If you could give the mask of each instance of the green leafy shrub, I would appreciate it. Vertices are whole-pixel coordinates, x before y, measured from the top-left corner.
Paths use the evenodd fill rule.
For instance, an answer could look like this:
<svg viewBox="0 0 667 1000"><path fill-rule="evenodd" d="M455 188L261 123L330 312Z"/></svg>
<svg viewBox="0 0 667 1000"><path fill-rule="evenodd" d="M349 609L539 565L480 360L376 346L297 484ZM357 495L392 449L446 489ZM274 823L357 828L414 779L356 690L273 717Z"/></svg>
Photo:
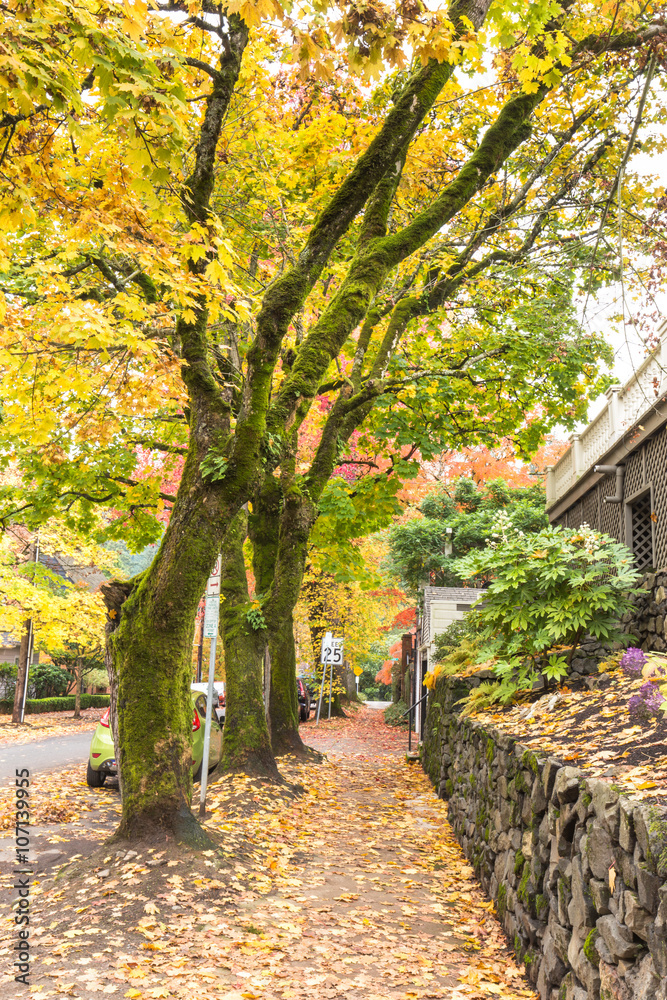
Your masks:
<svg viewBox="0 0 667 1000"><path fill-rule="evenodd" d="M25 710L26 714L36 714L61 711L73 711L75 707L75 696L58 697L37 699L26 699ZM102 694L81 694L81 708L100 707L108 707L110 703L110 696ZM11 714L13 707L13 700L1 700L0 705L0 714Z"/></svg>
<svg viewBox="0 0 667 1000"><path fill-rule="evenodd" d="M0 691L3 699L13 699L16 682L18 668L15 664L3 663L0 666Z"/></svg>
<svg viewBox="0 0 667 1000"><path fill-rule="evenodd" d="M71 682L72 678L66 670L54 663L43 663L32 666L30 670L29 684L35 699L53 698L64 695Z"/></svg>
<svg viewBox="0 0 667 1000"><path fill-rule="evenodd" d="M483 574L492 580L476 613L480 626L480 659L496 657L495 671L500 682L492 698L506 704L520 691L530 690L541 672L550 680L558 680L567 673L572 654L584 634L589 633L598 640L611 642L628 638L618 627L618 620L631 606L632 594L641 574L634 568L631 552L613 538L594 532L586 526L575 529L551 527L530 536L514 530L503 511L497 516L495 538L484 551L470 553L458 562L458 570L469 579ZM557 646L570 647L567 656L550 650Z"/></svg>
<svg viewBox="0 0 667 1000"><path fill-rule="evenodd" d="M434 651L434 659L438 662L461 646L466 641L475 641L479 636L482 626L479 616L472 610L466 614L462 619L453 621L445 631L435 637L433 641Z"/></svg>
<svg viewBox="0 0 667 1000"><path fill-rule="evenodd" d="M408 726L408 716L404 714L408 711L408 707L403 701L399 701L391 705L384 711L384 719L387 724L393 726Z"/></svg>

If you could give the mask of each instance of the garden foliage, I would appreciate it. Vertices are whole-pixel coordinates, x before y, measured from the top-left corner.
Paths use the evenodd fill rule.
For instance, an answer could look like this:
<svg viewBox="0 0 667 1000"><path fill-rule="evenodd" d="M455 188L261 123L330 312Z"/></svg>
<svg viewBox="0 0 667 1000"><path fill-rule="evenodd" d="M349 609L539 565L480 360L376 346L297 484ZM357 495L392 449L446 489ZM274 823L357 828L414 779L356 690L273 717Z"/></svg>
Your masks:
<svg viewBox="0 0 667 1000"><path fill-rule="evenodd" d="M473 552L459 561L458 570L464 576L474 578L483 575L493 578L477 611L481 628L482 658L496 657L495 670L501 684L488 697L507 703L518 691L530 689L541 673L553 681L565 676L574 651L586 633L606 642L628 639L618 626L619 617L631 606L631 595L640 575L633 565L632 556L627 548L608 536L596 533L584 525L577 529L550 527L532 536L512 530L508 517L498 516L495 538L482 552Z"/></svg>
<svg viewBox="0 0 667 1000"><path fill-rule="evenodd" d="M464 579L457 567L457 560L468 553L485 547L499 511L503 510L514 527L527 533L536 532L547 526L543 486L512 487L502 480L495 480L481 486L462 476L456 483L439 485L423 499L418 509L423 517L395 525L389 533L388 569L401 579L408 591L415 592L423 582L436 586L460 586Z"/></svg>

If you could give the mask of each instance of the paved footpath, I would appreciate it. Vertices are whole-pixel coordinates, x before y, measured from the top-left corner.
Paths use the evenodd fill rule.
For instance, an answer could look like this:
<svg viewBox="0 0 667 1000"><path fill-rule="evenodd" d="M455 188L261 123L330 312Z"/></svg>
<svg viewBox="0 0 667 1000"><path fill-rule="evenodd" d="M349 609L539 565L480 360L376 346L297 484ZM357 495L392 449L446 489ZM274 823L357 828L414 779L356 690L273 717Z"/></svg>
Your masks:
<svg viewBox="0 0 667 1000"><path fill-rule="evenodd" d="M84 771L88 759L92 735L92 730L22 743L7 744L0 747L0 783L4 785L15 777L15 769L28 768L32 775L53 771L80 764Z"/></svg>
<svg viewBox="0 0 667 1000"><path fill-rule="evenodd" d="M436 798L419 766L405 763L407 732L385 727L381 713L364 707L354 718L301 727L305 742L328 755L322 764L282 761L283 773L304 785L306 792L296 799L249 779L226 779L211 786L209 827L222 833L223 868L209 855L188 855L165 843L127 855L110 848L94 871L52 882L48 876L36 885L31 994L46 997L194 1000L449 1000L535 997L506 945L492 907L479 888L446 820L446 805ZM8 974L0 983L0 997L6 1000L19 996Z"/></svg>

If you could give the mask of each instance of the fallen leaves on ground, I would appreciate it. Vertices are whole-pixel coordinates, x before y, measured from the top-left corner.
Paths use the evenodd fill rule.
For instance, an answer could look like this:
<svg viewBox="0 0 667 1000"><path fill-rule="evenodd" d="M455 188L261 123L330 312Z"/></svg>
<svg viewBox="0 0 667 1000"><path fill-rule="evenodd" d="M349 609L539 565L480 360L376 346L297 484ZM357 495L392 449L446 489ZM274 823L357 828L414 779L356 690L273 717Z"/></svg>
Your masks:
<svg viewBox="0 0 667 1000"><path fill-rule="evenodd" d="M136 1000L162 997L204 1000L315 1000L344 997L348 1000L535 998L504 940L492 906L483 894L450 829L445 804L436 798L423 771L405 761L407 734L386 728L380 713L364 708L353 718L303 728L307 742L327 755L325 761L282 759L279 766L288 783L278 788L256 779L229 777L210 786L208 826L220 845L200 853L182 851L172 841L136 847L110 845L95 854L94 864L35 881L33 986L41 998L69 995L85 1000L102 994Z"/></svg>
<svg viewBox="0 0 667 1000"><path fill-rule="evenodd" d="M68 824L67 838L92 835L97 825L101 824L102 835L107 835L110 815L117 821L120 814L120 805L117 787L110 786L95 790L88 787L85 780L85 760L81 765L54 772L42 772L31 776L28 801L31 828L45 825ZM16 796L14 780L10 778L0 790L0 831L13 831L15 823ZM62 831L54 831L43 834L51 843L63 841Z"/></svg>
<svg viewBox="0 0 667 1000"><path fill-rule="evenodd" d="M570 765L583 769L592 777L610 779L625 792L657 801L657 797L667 798L667 720L663 714L646 724L636 724L627 713L627 702L645 681L644 676L633 680L611 665L612 672L588 679L591 685L573 689L566 686L559 691L552 691L529 703L515 704L505 709L476 713L475 719L493 725L519 738L521 743Z"/></svg>
<svg viewBox="0 0 667 1000"><path fill-rule="evenodd" d="M12 723L10 715L0 715L0 745L7 745L17 743L24 743L48 738L52 736L62 736L77 732L95 729L105 708L95 708L81 709L81 719L74 719L72 710L48 713L32 714L26 715L24 724Z"/></svg>

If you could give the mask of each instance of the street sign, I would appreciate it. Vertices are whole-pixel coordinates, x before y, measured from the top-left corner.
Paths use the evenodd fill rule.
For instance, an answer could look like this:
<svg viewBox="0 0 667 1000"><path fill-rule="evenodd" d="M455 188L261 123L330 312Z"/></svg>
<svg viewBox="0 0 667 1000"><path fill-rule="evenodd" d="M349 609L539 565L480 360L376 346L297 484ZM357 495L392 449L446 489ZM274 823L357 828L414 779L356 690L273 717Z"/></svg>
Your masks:
<svg viewBox="0 0 667 1000"><path fill-rule="evenodd" d="M205 597L220 597L221 569L221 556L218 554L214 568L208 580Z"/></svg>
<svg viewBox="0 0 667 1000"><path fill-rule="evenodd" d="M321 663L325 665L332 664L330 665L339 666L343 664L343 653L344 639L340 637L334 637L331 632L327 632L322 641Z"/></svg>
<svg viewBox="0 0 667 1000"><path fill-rule="evenodd" d="M358 677L363 673L363 668L359 667L360 666L355 666L353 669L354 674Z"/></svg>
<svg viewBox="0 0 667 1000"><path fill-rule="evenodd" d="M219 597L207 597L205 603L205 607L203 629L203 634L204 638L209 638L213 639L217 638L218 633L219 611Z"/></svg>

